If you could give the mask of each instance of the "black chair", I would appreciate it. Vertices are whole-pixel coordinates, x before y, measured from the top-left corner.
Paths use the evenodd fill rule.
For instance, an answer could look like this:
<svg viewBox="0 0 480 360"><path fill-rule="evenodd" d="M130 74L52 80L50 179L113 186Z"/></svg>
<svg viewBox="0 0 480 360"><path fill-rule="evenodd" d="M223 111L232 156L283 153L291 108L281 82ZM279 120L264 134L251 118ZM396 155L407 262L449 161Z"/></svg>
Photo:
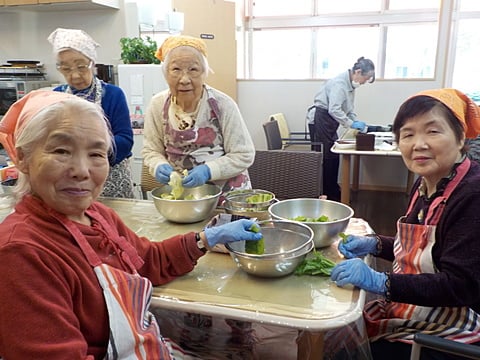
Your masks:
<svg viewBox="0 0 480 360"><path fill-rule="evenodd" d="M473 359L480 359L480 346L461 343L451 340L431 335L420 333L416 333L414 336L414 342L413 342L410 360L419 360L422 347L430 348L442 352Z"/></svg>
<svg viewBox="0 0 480 360"><path fill-rule="evenodd" d="M301 150L305 151L310 150L313 144L310 140L301 139L297 138L282 138L281 135L279 126L278 121L273 119L264 123L263 126L266 138L267 146L267 150ZM319 143L314 143L317 145L322 145Z"/></svg>
<svg viewBox="0 0 480 360"><path fill-rule="evenodd" d="M322 178L322 172L323 152L307 151L267 150L257 150L254 162L250 168L248 169L253 189L261 189L273 192L279 200L294 198L318 198L323 193Z"/></svg>

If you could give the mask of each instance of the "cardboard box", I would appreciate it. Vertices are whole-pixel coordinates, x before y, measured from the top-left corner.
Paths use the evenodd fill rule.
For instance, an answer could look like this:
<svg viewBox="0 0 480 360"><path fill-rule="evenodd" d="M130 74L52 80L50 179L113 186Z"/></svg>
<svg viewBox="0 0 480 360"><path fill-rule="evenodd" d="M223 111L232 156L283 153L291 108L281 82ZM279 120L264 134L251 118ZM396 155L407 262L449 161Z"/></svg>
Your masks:
<svg viewBox="0 0 480 360"><path fill-rule="evenodd" d="M363 151L374 151L375 143L375 135L373 134L358 133L356 136L356 150Z"/></svg>

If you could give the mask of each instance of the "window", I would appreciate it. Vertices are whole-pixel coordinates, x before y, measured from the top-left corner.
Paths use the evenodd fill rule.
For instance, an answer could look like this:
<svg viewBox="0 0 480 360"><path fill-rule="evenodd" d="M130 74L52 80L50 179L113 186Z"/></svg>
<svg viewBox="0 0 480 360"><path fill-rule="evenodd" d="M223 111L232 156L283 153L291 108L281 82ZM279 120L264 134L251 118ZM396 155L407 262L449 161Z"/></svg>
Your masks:
<svg viewBox="0 0 480 360"><path fill-rule="evenodd" d="M478 45L480 42L480 34L478 30L480 27L480 14L477 12L468 13L460 12L460 19L458 22L458 27L456 33L456 45L454 51L454 61L452 81L452 87L456 88L464 92L474 99L480 105L480 83L478 79L480 79L480 69L478 65L478 60L480 56L480 49ZM462 0L461 9L467 9L480 10L480 2L463 2L466 0Z"/></svg>
<svg viewBox="0 0 480 360"><path fill-rule="evenodd" d="M298 0L245 0L245 10L243 23L239 32L239 77L250 79L318 79L330 78L352 66L359 57L363 56L372 60L376 66L376 77L388 79L433 78L435 71L438 36L438 21L441 4L440 0ZM253 16L248 16L250 10Z"/></svg>

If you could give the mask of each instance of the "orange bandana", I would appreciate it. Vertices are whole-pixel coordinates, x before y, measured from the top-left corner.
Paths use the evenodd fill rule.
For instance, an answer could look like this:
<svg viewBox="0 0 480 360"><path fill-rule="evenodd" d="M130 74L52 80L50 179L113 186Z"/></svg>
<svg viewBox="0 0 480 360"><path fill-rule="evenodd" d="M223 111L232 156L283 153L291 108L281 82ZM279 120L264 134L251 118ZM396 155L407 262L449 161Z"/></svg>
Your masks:
<svg viewBox="0 0 480 360"><path fill-rule="evenodd" d="M17 160L16 141L19 135L23 130L26 124L38 113L45 108L53 104L73 98L77 98L76 96L60 92L45 90L36 90L29 93L13 104L4 116L0 124L0 141L7 152L11 160L16 164Z"/></svg>
<svg viewBox="0 0 480 360"><path fill-rule="evenodd" d="M172 36L166 39L163 43L159 48L155 54L156 58L163 62L168 52L175 48L182 46L189 46L194 48L201 52L207 58L207 51L205 42L202 39L184 35L178 35L176 36Z"/></svg>
<svg viewBox="0 0 480 360"><path fill-rule="evenodd" d="M448 88L437 89L421 91L412 97L421 96L428 96L437 99L449 108L463 126L467 138L476 138L480 133L480 109L473 100L459 90Z"/></svg>

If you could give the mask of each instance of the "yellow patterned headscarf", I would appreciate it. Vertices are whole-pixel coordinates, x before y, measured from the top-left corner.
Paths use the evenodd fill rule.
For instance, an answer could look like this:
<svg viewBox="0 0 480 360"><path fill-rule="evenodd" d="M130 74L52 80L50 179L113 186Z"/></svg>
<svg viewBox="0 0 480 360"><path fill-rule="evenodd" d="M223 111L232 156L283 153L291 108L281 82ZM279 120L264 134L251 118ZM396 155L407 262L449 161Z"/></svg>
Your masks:
<svg viewBox="0 0 480 360"><path fill-rule="evenodd" d="M165 40L156 52L155 55L156 58L163 62L168 52L175 48L182 46L189 46L194 48L201 52L207 58L207 51L205 42L202 39L190 36L184 35L177 35L175 36L171 36Z"/></svg>
<svg viewBox="0 0 480 360"><path fill-rule="evenodd" d="M463 127L467 138L476 138L480 133L480 108L475 103L475 102L462 92L458 90L450 88L445 88L441 89L435 89L422 91L414 95L413 97L420 96L428 96L437 99L445 105L452 111Z"/></svg>

